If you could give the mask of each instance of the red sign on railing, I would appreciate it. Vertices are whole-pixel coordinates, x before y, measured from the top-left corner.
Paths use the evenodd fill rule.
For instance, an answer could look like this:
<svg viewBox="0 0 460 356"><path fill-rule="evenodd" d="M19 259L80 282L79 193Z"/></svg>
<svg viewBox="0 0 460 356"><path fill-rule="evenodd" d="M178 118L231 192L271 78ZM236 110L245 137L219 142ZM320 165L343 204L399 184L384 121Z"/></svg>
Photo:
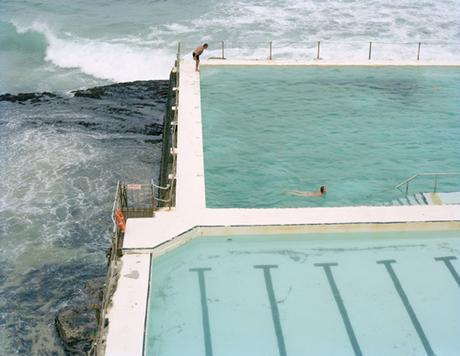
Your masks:
<svg viewBox="0 0 460 356"><path fill-rule="evenodd" d="M140 190L142 189L142 185L140 184L127 184L127 189L130 190Z"/></svg>

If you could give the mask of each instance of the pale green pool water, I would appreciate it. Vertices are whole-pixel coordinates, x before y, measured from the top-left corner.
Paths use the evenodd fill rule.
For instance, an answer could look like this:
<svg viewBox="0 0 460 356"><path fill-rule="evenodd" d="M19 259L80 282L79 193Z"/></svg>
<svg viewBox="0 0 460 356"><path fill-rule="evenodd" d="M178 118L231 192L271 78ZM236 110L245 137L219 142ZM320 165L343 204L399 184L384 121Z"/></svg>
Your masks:
<svg viewBox="0 0 460 356"><path fill-rule="evenodd" d="M379 205L403 196L393 188L397 183L419 172L460 172L460 69L456 67L223 67L203 67L201 71L201 92L205 161L206 200L208 207L293 207L316 206ZM289 195L289 190L312 191L325 184L330 190L326 198L308 198ZM455 191L460 189L459 176L440 179L439 191ZM411 193L433 189L433 178L418 179L411 187Z"/></svg>
<svg viewBox="0 0 460 356"><path fill-rule="evenodd" d="M371 355L414 356L430 354L456 356L460 347L460 258L460 231L425 231L421 232L367 232L258 236L206 237L198 238L171 252L153 260L145 339L145 354L158 356L245 355L257 356L302 355L330 356L335 355Z"/></svg>

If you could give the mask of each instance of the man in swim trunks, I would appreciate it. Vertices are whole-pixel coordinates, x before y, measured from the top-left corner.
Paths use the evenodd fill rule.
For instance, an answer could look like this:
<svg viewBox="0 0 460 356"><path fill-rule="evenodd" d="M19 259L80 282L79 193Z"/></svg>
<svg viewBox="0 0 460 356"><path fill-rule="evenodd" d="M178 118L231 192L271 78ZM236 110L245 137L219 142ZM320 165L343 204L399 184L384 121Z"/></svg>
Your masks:
<svg viewBox="0 0 460 356"><path fill-rule="evenodd" d="M200 60L199 57L203 52L204 50L208 48L208 44L207 43L203 43L205 44L198 46L195 50L192 55L193 55L193 59L195 60L196 64L196 71L199 71L199 64Z"/></svg>

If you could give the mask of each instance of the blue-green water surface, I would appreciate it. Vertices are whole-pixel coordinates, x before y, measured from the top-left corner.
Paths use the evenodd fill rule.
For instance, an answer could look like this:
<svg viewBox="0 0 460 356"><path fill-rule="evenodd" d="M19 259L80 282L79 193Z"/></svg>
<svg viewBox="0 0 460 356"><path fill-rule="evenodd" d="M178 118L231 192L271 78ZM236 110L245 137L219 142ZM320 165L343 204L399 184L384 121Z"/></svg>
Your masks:
<svg viewBox="0 0 460 356"><path fill-rule="evenodd" d="M201 92L205 161L206 201L210 208L235 207L294 207L317 206L379 205L403 196L394 186L408 177L421 172L460 172L460 68L454 67L203 67L201 74ZM322 185L327 185L329 192L325 198L308 198L291 195L288 191L315 191ZM459 191L459 176L440 179L438 186L440 191ZM420 179L411 184L410 193L433 190L433 177Z"/></svg>
<svg viewBox="0 0 460 356"><path fill-rule="evenodd" d="M359 349L363 355L419 356L427 354L426 350L431 349L436 356L456 356L460 347L460 315L459 310L460 288L446 261L457 275L460 270L459 255L459 231L448 231L331 233L259 236L226 236L198 238L153 261L145 339L146 355L167 356L197 355L247 356L312 355L322 356L357 355L354 350ZM399 287L394 284L389 267L399 282ZM414 325L406 307L412 308ZM342 308L338 307L337 297L342 300ZM402 290L407 300L403 301L400 294ZM354 334L355 346L351 341L350 334Z"/></svg>

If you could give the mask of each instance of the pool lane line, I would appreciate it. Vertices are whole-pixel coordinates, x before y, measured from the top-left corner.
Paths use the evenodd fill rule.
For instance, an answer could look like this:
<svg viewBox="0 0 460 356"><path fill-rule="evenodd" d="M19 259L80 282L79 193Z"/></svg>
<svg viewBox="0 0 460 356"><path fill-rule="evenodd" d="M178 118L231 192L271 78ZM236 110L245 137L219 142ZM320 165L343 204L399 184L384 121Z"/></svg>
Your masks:
<svg viewBox="0 0 460 356"><path fill-rule="evenodd" d="M205 281L204 272L212 269L208 267L204 267L202 268L192 268L188 270L191 272L197 272L200 291L201 302L202 312L202 320L204 336L205 352L205 356L213 356L212 347L211 336L209 318L209 314L207 302L206 288Z"/></svg>
<svg viewBox="0 0 460 356"><path fill-rule="evenodd" d="M393 263L396 263L396 260L381 260L375 262L378 264L383 264L385 267L392 280L396 290L398 293L403 303L415 329L425 349L426 353L430 356L434 356L435 354L431 347L431 346L419 321L410 303L392 266Z"/></svg>
<svg viewBox="0 0 460 356"><path fill-rule="evenodd" d="M362 356L362 353L356 337L350 320L346 309L338 288L335 282L332 272L331 267L334 266L338 266L338 263L315 263L314 265L318 267L323 267L338 308L342 318L346 330L353 349L356 356Z"/></svg>
<svg viewBox="0 0 460 356"><path fill-rule="evenodd" d="M446 266L459 286L460 288L460 277L458 273L455 269L451 262L451 260L455 260L458 258L455 256L447 256L443 257L439 257L433 258L437 261L443 261Z"/></svg>
<svg viewBox="0 0 460 356"><path fill-rule="evenodd" d="M262 269L264 273L264 277L268 296L271 308L273 322L278 345L279 353L280 356L287 356L284 338L281 325L279 312L274 291L270 270L272 268L278 268L278 265L254 265L254 269Z"/></svg>

